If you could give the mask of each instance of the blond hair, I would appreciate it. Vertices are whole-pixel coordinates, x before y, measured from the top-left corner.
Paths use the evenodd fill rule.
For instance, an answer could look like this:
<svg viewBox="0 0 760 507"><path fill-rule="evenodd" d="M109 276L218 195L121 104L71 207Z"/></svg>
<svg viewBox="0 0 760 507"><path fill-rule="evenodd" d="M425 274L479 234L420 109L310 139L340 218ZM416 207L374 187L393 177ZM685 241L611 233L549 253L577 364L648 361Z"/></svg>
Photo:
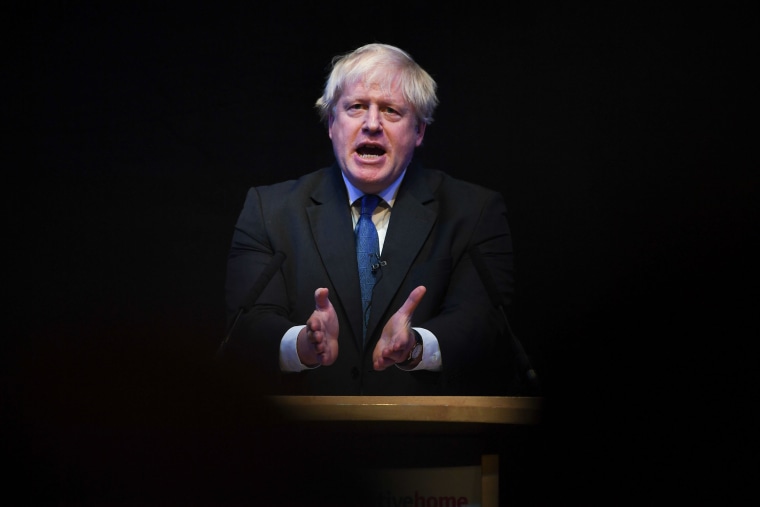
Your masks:
<svg viewBox="0 0 760 507"><path fill-rule="evenodd" d="M331 70L324 86L323 93L315 105L323 122L327 122L343 91L349 86L357 82L376 84L386 90L390 90L394 79L398 76L398 81L403 97L413 108L418 122L429 124L433 122L433 115L438 103L436 82L422 67L418 65L408 53L394 46L378 43L365 45L345 54L336 56L332 60Z"/></svg>

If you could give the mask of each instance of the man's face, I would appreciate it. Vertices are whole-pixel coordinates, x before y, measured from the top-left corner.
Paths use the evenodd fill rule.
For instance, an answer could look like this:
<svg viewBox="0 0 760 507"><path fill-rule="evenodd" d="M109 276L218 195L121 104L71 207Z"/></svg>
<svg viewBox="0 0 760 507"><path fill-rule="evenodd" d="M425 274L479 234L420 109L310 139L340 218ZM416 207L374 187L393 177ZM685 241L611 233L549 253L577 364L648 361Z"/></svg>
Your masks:
<svg viewBox="0 0 760 507"><path fill-rule="evenodd" d="M329 136L332 141L334 153L341 169L350 182L364 193L378 193L391 184L403 171L411 161L415 148L422 144L426 124L418 124L413 109L404 99L398 87L394 85L390 91L384 91L378 86L357 82L344 90L329 120Z"/></svg>

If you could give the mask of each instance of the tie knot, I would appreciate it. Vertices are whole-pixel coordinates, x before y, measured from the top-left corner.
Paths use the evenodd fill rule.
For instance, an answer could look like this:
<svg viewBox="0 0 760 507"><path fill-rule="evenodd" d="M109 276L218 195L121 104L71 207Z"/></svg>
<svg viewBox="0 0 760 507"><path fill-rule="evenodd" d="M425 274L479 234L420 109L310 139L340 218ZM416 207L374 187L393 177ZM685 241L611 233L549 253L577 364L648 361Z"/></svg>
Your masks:
<svg viewBox="0 0 760 507"><path fill-rule="evenodd" d="M379 196L372 194L365 194L361 199L361 208L360 215L371 215L379 203L380 199Z"/></svg>

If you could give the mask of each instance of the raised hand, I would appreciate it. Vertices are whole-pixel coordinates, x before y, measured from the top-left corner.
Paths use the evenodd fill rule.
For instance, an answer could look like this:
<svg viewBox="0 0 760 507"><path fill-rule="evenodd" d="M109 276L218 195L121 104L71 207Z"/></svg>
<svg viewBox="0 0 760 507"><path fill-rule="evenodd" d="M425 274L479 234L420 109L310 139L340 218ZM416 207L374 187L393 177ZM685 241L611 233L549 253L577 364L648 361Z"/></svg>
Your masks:
<svg viewBox="0 0 760 507"><path fill-rule="evenodd" d="M310 366L322 365L327 366L333 364L338 356L339 347L338 343L339 325L337 316L334 308L328 297L329 292L327 288L318 288L315 292L315 309L307 321L306 326L299 334L297 340L297 350L300 361L304 364Z"/></svg>
<svg viewBox="0 0 760 507"><path fill-rule="evenodd" d="M373 369L380 371L395 364L406 360L415 344L414 334L411 328L411 320L415 310L425 294L426 290L425 286L418 286L412 291L403 305L389 320L384 327L382 334L373 352Z"/></svg>

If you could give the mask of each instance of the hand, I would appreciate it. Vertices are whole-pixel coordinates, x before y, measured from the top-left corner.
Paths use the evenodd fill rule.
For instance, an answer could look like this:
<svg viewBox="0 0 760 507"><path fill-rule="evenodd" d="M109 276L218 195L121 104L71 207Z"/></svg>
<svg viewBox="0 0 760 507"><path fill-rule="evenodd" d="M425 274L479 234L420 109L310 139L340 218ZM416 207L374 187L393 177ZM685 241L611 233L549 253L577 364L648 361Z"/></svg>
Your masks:
<svg viewBox="0 0 760 507"><path fill-rule="evenodd" d="M305 328L300 331L297 340L297 350L300 361L304 364L310 366L322 365L328 366L334 363L338 356L338 340L339 328L338 319L334 308L328 297L329 292L327 288L318 288L315 292L315 310L307 321Z"/></svg>
<svg viewBox="0 0 760 507"><path fill-rule="evenodd" d="M395 364L406 360L415 344L415 340L411 325L411 320L414 312L426 292L426 287L418 286L412 291L403 305L391 318L386 324L379 340L373 352L373 368L377 371L381 371Z"/></svg>

